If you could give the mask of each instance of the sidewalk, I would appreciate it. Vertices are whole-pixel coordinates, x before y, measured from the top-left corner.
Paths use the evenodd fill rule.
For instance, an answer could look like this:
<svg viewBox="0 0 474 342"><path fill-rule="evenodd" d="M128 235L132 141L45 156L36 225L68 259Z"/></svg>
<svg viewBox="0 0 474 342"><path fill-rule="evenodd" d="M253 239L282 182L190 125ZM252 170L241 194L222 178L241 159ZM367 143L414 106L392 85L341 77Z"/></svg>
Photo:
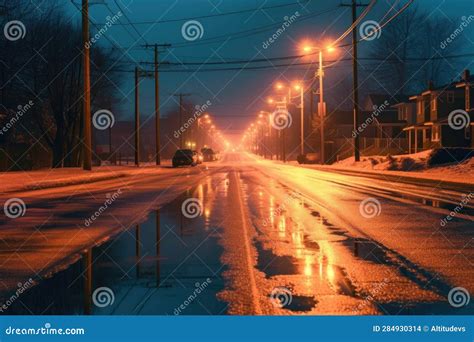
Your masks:
<svg viewBox="0 0 474 342"><path fill-rule="evenodd" d="M92 171L86 171L81 168L69 168L47 169L27 172L23 171L6 172L0 173L0 193L10 193L14 192L36 190L82 184L92 183L116 178L127 177L132 175L156 173L162 171L161 167L157 167L153 164L142 164L139 169L135 166L103 166L93 167Z"/></svg>
<svg viewBox="0 0 474 342"><path fill-rule="evenodd" d="M331 166L315 165L299 165L302 167L313 169L321 171L341 173L356 176L375 177L379 178L382 177L389 181L398 181L410 183L428 183L435 186L441 184L450 185L457 188L464 187L467 192L469 190L474 191L474 177L471 176L474 172L470 174L454 176L445 170L412 171L396 171L376 170L372 170L356 168Z"/></svg>
<svg viewBox="0 0 474 342"><path fill-rule="evenodd" d="M327 172L333 172L355 176L384 178L389 181L397 181L411 183L427 183L436 186L442 184L458 188L464 188L464 191L470 191L474 192L474 160L468 163L461 168L459 165L441 166L429 169L416 171L395 171L372 169L364 168L353 166L324 165L314 164L300 164L295 161L289 161L285 163L280 161L264 159L260 156L252 155L256 160L270 162L277 164L304 168Z"/></svg>

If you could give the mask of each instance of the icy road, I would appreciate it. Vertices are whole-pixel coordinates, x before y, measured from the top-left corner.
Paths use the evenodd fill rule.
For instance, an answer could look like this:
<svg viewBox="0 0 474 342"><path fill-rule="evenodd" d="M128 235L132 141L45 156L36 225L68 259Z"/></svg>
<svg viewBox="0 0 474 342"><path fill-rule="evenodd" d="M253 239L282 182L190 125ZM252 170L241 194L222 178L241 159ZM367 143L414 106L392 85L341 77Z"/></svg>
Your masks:
<svg viewBox="0 0 474 342"><path fill-rule="evenodd" d="M163 168L131 176L85 184L0 195L2 203L11 197L20 198L27 204L24 215L14 219L4 216L0 217L0 305L2 314L161 314L176 315L199 314L283 315L324 314L356 315L373 314L474 314L474 305L469 302L469 293L474 293L474 201L465 200L473 189L422 182L415 184L374 176L325 172L272 162L241 153L224 154L221 161L182 169Z"/></svg>

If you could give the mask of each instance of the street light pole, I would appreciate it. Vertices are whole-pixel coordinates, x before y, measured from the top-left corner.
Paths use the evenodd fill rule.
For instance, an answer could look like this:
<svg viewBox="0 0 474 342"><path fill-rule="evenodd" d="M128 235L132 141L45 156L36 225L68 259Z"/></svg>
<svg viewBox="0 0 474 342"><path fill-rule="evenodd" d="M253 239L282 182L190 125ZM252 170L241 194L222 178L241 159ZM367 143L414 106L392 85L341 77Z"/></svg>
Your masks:
<svg viewBox="0 0 474 342"><path fill-rule="evenodd" d="M140 136L139 132L140 128L139 102L139 71L138 67L135 67L135 135L134 133L135 139L135 164L138 168L139 165L140 159Z"/></svg>
<svg viewBox="0 0 474 342"><path fill-rule="evenodd" d="M301 113L300 136L300 154L303 155L304 155L304 87L302 84L300 87L300 107Z"/></svg>
<svg viewBox="0 0 474 342"><path fill-rule="evenodd" d="M89 35L88 0L82 0L82 29L83 51L83 78L84 76L83 85L83 123L84 127L83 148L83 170L92 170L92 140L91 117L91 107L90 84L90 51L88 47Z"/></svg>
<svg viewBox="0 0 474 342"><path fill-rule="evenodd" d="M324 122L326 113L325 112L324 98L323 79L324 74L323 73L323 62L322 51L323 50L319 49L319 76L320 98L320 127L321 149L321 164L325 164L325 145Z"/></svg>
<svg viewBox="0 0 474 342"><path fill-rule="evenodd" d="M155 138L156 154L155 158L156 160L156 165L161 165L160 148L161 150L160 143L160 120L159 97L159 81L158 66L159 68L158 61L158 46L159 45L155 44L154 49L154 70L155 92L155 120L156 134Z"/></svg>
<svg viewBox="0 0 474 342"><path fill-rule="evenodd" d="M359 112L359 105L358 82L358 63L357 58L358 53L357 48L357 26L353 26L352 36L353 58L353 101L354 105L353 112L353 118L354 132L356 132L358 128ZM360 161L360 143L359 136L357 133L354 137L354 157L355 161ZM355 0L352 0L352 18L354 24L357 19L357 4Z"/></svg>

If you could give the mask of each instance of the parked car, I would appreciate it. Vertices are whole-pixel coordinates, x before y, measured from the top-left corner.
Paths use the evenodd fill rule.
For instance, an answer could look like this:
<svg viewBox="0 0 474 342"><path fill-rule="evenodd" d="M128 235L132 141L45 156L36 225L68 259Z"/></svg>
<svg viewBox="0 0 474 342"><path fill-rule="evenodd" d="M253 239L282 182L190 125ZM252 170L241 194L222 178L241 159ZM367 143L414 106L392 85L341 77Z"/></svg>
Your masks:
<svg viewBox="0 0 474 342"><path fill-rule="evenodd" d="M175 167L188 165L192 166L196 166L198 162L198 158L197 153L196 153L189 149L178 149L175 153L172 159L172 166Z"/></svg>
<svg viewBox="0 0 474 342"><path fill-rule="evenodd" d="M214 161L218 160L218 155L210 148L204 148L201 150L203 155L203 160L206 161Z"/></svg>

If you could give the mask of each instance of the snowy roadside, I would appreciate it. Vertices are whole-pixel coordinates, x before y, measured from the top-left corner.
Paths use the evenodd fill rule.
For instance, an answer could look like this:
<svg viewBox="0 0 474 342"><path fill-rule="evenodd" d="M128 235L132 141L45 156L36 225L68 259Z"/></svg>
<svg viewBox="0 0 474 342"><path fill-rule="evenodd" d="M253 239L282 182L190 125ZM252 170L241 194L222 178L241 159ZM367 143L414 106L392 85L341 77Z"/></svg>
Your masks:
<svg viewBox="0 0 474 342"><path fill-rule="evenodd" d="M407 178L412 178L452 183L457 183L474 185L474 158L467 159L462 162L440 165L430 165L430 162L433 158L433 150L427 150L416 154L392 156L380 156L362 157L360 162L355 162L353 157L343 160L328 167L328 168L361 172L391 175Z"/></svg>
<svg viewBox="0 0 474 342"><path fill-rule="evenodd" d="M151 174L160 172L162 170L151 164L144 164L139 168L132 166L106 166L94 167L92 171L85 171L80 168L69 168L41 170L24 172L25 171L5 172L0 174L0 193L6 194L7 193L36 190L92 183L119 178L142 174Z"/></svg>
<svg viewBox="0 0 474 342"><path fill-rule="evenodd" d="M399 181L410 180L429 181L450 184L455 186L470 185L474 185L474 157L463 162L436 166L429 166L428 161L431 150L415 154L395 156L379 156L361 157L361 162L355 162L353 157L338 162L331 165L299 164L295 161L285 163L290 165L323 171L350 173L354 175L371 175L386 176ZM283 163L278 161L272 161L275 163ZM259 156L256 158L261 160Z"/></svg>

